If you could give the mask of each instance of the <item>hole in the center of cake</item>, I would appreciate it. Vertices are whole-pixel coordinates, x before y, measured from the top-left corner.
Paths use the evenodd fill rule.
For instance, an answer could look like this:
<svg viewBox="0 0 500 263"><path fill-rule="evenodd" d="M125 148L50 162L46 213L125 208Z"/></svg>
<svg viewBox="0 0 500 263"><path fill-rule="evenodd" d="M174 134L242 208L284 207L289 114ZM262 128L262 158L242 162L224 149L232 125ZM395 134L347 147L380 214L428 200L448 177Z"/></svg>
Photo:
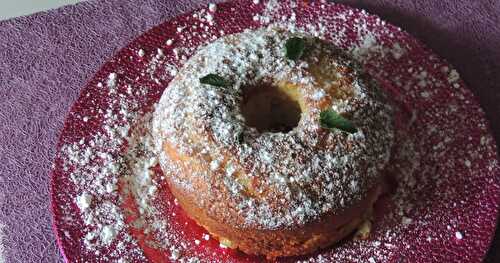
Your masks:
<svg viewBox="0 0 500 263"><path fill-rule="evenodd" d="M243 97L242 109L242 113L245 118L246 124L251 127L255 127L260 132L289 132L298 125L301 117L301 109L297 99L296 89L292 87L278 87L267 84L262 84L258 86L246 87Z"/></svg>

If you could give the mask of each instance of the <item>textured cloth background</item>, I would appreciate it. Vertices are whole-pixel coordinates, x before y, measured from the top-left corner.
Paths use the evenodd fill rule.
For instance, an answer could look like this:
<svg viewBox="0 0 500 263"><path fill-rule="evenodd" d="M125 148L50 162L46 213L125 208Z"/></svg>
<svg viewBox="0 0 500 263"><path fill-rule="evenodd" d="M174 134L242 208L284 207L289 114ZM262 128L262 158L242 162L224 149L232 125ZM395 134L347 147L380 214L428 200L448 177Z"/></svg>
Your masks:
<svg viewBox="0 0 500 263"><path fill-rule="evenodd" d="M69 108L86 82L113 53L151 27L178 14L206 4L209 1L127 0L112 0L108 1L91 1L46 12L0 22L0 227L0 252L5 262L62 262L52 233L49 197L49 174L59 132ZM500 1L493 0L459 1L368 0L348 1L341 2L365 9L403 28L424 42L438 54L447 59L457 68L469 86L478 97L489 118L496 140L500 141L500 49ZM488 257L488 262L500 262L500 248L497 240L493 245Z"/></svg>

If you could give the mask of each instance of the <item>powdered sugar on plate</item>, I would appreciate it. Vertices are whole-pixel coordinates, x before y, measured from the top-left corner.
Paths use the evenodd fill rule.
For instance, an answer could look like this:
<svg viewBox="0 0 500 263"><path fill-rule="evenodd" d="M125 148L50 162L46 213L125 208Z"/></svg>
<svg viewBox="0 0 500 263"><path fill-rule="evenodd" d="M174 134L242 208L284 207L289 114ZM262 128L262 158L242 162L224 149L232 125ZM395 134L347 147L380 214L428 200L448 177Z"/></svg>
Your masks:
<svg viewBox="0 0 500 263"><path fill-rule="evenodd" d="M283 1L237 1L201 9L160 26L146 33L122 51L100 71L83 91L67 119L54 167L52 191L55 226L59 243L67 259L74 262L97 261L137 262L152 261L210 262L233 261L251 262L260 260L224 249L201 228L188 219L169 192L156 159L157 153L149 136L150 114L167 84L199 46L208 43L221 36L272 24L294 32L306 32L331 42L352 53L391 96L400 109L401 126L389 171L397 185L395 192L386 198L388 204L374 220L374 229L368 240L351 240L304 258L284 260L309 262L356 261L380 262L404 260L410 261L451 260L479 260L487 248L491 232L494 228L499 196L498 167L495 143L489 132L483 113L470 92L466 88L457 71L398 28L362 11L331 3ZM262 152L262 158L274 161L270 153Z"/></svg>

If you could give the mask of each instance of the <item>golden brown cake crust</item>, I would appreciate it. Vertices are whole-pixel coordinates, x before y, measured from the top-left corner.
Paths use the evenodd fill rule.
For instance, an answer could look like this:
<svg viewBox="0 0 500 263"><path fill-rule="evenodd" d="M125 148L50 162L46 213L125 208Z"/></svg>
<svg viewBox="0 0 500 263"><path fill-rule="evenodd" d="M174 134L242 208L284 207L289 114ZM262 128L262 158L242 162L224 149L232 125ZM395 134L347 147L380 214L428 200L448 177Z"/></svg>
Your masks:
<svg viewBox="0 0 500 263"><path fill-rule="evenodd" d="M370 219L374 203L380 195L382 188L378 185L369 192L367 198L361 202L347 209L338 215L332 214L325 215L320 219L311 222L297 229L269 230L241 229L221 222L207 215L204 209L200 208L197 203L180 189L173 186L171 190L181 206L191 218L226 245L234 249L238 249L248 254L257 255L264 255L269 259L273 259L277 257L302 255L311 253L321 248L327 247L346 237L350 234L363 222Z"/></svg>
<svg viewBox="0 0 500 263"><path fill-rule="evenodd" d="M202 48L188 61L163 94L154 115L153 132L160 151L160 163L172 191L188 214L217 237L231 240L232 245L250 254L263 254L269 257L304 254L332 243L345 236L366 217L378 195L381 172L389 159L393 140L392 121L392 110L374 82L363 75L358 65L338 49L315 38L306 38L306 51L301 61L291 61L284 56L283 47L287 39L298 34L274 28L268 28L224 37ZM246 102L245 98L250 91L268 86L274 87L298 103L302 112L297 126L288 132L264 132L247 124L241 108ZM319 113L329 108L349 118L356 126L357 132L351 134L338 130L327 130L319 126ZM233 85L226 87L218 87L202 84L198 80L211 72L230 80ZM335 233L337 227L344 229L341 233ZM327 235L317 234L326 229Z"/></svg>

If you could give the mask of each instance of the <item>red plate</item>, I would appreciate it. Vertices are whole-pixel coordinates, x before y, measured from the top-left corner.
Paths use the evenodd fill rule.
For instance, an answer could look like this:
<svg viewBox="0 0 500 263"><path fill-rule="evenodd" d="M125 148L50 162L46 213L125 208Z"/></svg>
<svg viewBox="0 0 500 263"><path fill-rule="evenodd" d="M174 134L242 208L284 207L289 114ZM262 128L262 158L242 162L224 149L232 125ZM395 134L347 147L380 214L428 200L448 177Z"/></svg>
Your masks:
<svg viewBox="0 0 500 263"><path fill-rule="evenodd" d="M253 262L263 260L220 247L214 239L205 240L205 231L186 217L161 179L161 171L155 167L146 186L156 185L150 197L156 214L145 226L137 226L137 218L141 217L139 199L127 189L135 169L122 163L129 158L134 138L140 138L144 117L158 100L171 78L171 72L193 53L195 48L210 41L214 37L260 27L270 22L290 25L320 36L351 52L391 96L402 112L394 157L389 168L398 183L395 192L385 198L389 204L379 209L369 240L348 240L310 256L284 259L284 261L330 262L334 261L367 262L479 262L486 252L494 232L500 195L499 178L500 173L495 144L482 111L473 95L449 64L408 34L366 12L341 5L316 2L280 3L273 1L255 4L251 1L237 1L217 5L216 11L201 9L164 23L148 31L123 49L99 71L83 90L67 118L61 136L52 176L52 205L55 230L59 245L68 262L106 262L123 258L130 262L181 260L185 262L207 261ZM152 221L158 223L150 233L143 232ZM132 127L122 133L114 132L119 127ZM158 246L151 245L152 239Z"/></svg>

